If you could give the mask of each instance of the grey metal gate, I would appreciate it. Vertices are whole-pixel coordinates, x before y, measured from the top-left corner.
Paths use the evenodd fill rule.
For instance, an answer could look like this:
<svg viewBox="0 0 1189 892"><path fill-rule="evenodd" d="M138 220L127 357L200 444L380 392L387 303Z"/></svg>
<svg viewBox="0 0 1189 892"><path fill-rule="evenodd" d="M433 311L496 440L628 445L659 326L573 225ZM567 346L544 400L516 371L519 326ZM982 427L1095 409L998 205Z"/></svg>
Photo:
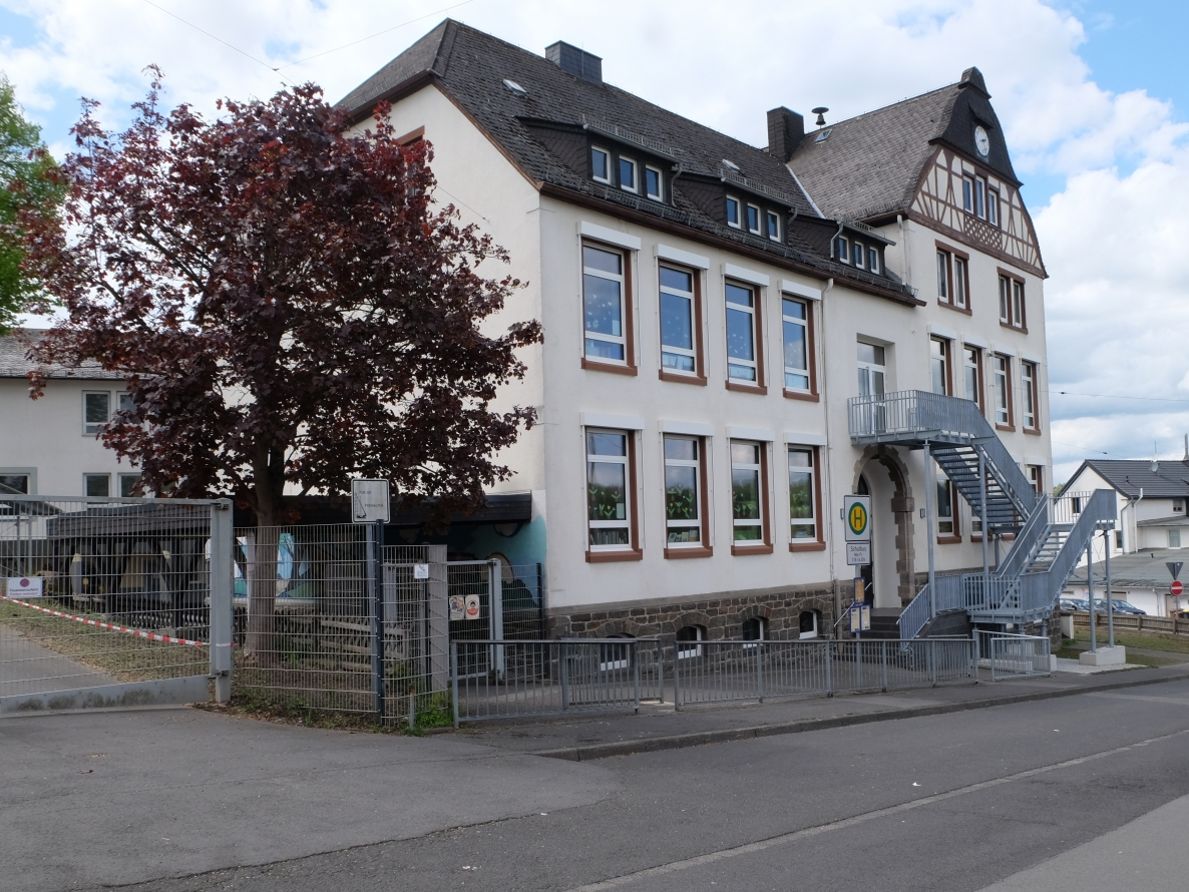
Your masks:
<svg viewBox="0 0 1189 892"><path fill-rule="evenodd" d="M1051 674L1051 640L1045 636L1034 636L1001 632L991 632L979 630L977 634L980 657L980 661L989 665L993 682L1015 678L1047 676Z"/></svg>
<svg viewBox="0 0 1189 892"><path fill-rule="evenodd" d="M102 498L0 495L0 696L0 714L38 710L207 700L214 679L216 697L222 701L230 695L231 641L231 510L227 501Z"/></svg>
<svg viewBox="0 0 1189 892"><path fill-rule="evenodd" d="M502 574L498 561L452 561L447 563L447 591L450 614L449 627L450 642L503 640L502 604ZM506 665L504 649L491 647L472 647L461 650L457 670L462 678L476 677L493 673L498 679L503 676Z"/></svg>

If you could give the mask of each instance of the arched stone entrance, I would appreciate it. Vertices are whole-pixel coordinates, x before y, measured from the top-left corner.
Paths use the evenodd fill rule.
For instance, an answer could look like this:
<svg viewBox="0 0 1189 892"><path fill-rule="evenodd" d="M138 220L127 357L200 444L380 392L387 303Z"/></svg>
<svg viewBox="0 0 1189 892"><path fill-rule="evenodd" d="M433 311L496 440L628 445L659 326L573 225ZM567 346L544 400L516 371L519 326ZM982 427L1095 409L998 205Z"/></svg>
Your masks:
<svg viewBox="0 0 1189 892"><path fill-rule="evenodd" d="M906 465L896 450L885 445L866 448L856 465L854 492L871 495L872 564L862 570L874 608L900 608L915 596L915 566L913 542L913 524L914 504Z"/></svg>

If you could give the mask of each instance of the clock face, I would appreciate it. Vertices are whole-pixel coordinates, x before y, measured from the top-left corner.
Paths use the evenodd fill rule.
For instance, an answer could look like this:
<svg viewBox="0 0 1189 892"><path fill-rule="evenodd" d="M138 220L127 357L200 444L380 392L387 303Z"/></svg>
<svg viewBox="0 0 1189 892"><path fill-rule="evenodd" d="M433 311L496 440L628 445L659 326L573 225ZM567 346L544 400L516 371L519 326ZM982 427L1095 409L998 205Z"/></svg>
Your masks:
<svg viewBox="0 0 1189 892"><path fill-rule="evenodd" d="M981 126L976 126L974 133L975 146L979 154L984 157L988 155L990 147L990 142L988 132Z"/></svg>

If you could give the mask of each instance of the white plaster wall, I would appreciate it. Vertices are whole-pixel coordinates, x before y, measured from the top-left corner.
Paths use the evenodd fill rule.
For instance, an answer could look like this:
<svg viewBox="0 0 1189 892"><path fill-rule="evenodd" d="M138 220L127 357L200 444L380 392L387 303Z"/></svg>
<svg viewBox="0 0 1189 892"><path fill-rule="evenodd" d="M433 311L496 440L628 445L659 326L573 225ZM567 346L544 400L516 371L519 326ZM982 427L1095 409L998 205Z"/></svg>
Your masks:
<svg viewBox="0 0 1189 892"><path fill-rule="evenodd" d="M118 395L124 388L120 381L82 381L70 379L52 379L47 383L44 396L36 401L29 398L27 382L22 379L0 379L0 472L33 469L35 473L34 492L45 495L80 496L84 494L83 473L102 473L111 475L111 494L118 495L118 473L135 473L135 469L127 463L119 463L114 452L104 447L93 434L85 434L83 428L83 391L102 391L110 393L113 410L118 404Z"/></svg>

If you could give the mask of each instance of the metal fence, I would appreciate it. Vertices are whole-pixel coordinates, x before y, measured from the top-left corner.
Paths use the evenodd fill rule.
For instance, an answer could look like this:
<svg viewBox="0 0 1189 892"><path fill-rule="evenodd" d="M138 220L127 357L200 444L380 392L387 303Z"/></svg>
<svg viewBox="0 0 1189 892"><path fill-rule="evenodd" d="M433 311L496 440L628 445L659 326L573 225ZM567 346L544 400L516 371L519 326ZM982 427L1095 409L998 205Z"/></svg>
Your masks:
<svg viewBox="0 0 1189 892"><path fill-rule="evenodd" d="M1051 642L1049 637L976 630L976 640L980 656L980 662L990 667L992 680L997 681L1014 678L1047 676L1051 674Z"/></svg>
<svg viewBox="0 0 1189 892"><path fill-rule="evenodd" d="M441 546L382 546L377 525L335 524L237 529L234 572L237 645L235 690L238 701L279 711L344 713L415 725L434 715L448 717L448 674L446 573Z"/></svg>
<svg viewBox="0 0 1189 892"><path fill-rule="evenodd" d="M874 690L884 691L976 680L974 643L969 639L928 638L911 640L704 641L684 652L678 651L672 668L674 707L739 700L760 700L804 696L824 696Z"/></svg>
<svg viewBox="0 0 1189 892"><path fill-rule="evenodd" d="M456 640L451 642L454 723L567 713L571 711L637 711L642 701L662 699L665 681L661 645L657 639L611 638L603 639L531 640ZM482 662L503 667L502 673L468 674L464 667Z"/></svg>
<svg viewBox="0 0 1189 892"><path fill-rule="evenodd" d="M206 700L214 680L216 699L226 698L229 655L229 610L212 609L212 604L226 606L229 596L230 505L225 502L6 495L0 498L0 579L4 586L0 608L0 712ZM228 646L211 648L212 633Z"/></svg>

